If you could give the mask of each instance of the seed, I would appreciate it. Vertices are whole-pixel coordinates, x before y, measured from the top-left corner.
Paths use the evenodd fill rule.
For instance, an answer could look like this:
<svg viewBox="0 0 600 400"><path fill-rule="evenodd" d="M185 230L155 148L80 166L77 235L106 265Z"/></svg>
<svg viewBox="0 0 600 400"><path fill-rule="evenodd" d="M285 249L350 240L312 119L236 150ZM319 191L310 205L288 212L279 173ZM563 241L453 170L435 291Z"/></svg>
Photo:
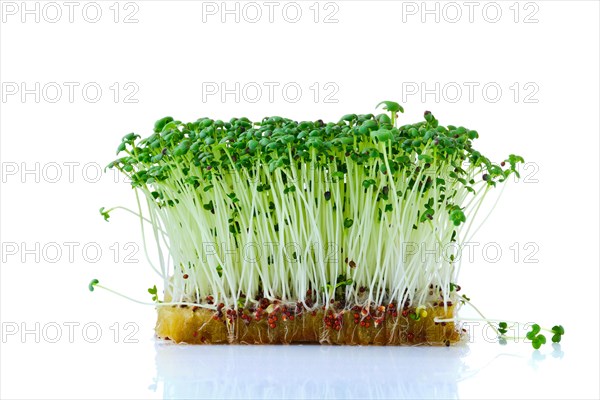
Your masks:
<svg viewBox="0 0 600 400"><path fill-rule="evenodd" d="M259 302L259 304L260 308L265 309L269 306L269 300L265 298L262 298Z"/></svg>
<svg viewBox="0 0 600 400"><path fill-rule="evenodd" d="M189 275L188 274L184 274L183 277L183 279L188 279Z"/></svg>

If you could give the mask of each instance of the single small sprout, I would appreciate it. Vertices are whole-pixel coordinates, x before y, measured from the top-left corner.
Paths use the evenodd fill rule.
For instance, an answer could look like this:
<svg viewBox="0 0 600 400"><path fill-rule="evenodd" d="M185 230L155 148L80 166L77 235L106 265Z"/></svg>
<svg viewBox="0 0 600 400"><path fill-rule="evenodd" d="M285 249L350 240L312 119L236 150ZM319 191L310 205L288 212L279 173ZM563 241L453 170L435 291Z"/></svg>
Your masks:
<svg viewBox="0 0 600 400"><path fill-rule="evenodd" d="M157 302L158 302L158 291L156 285L152 286L154 287L148 289L148 294L149 292L152 296L152 301Z"/></svg>
<svg viewBox="0 0 600 400"><path fill-rule="evenodd" d="M554 334L551 339L553 343L560 343L561 340L563 335L564 335L564 328L561 326L563 325L552 326L551 332L554 333Z"/></svg>
<svg viewBox="0 0 600 400"><path fill-rule="evenodd" d="M89 291L93 292L94 291L94 287L99 283L99 280L97 279L92 279L88 286L89 290Z"/></svg>
<svg viewBox="0 0 600 400"><path fill-rule="evenodd" d="M503 335L507 333L507 323L505 322L500 322L499 325L498 330L501 335Z"/></svg>
<svg viewBox="0 0 600 400"><path fill-rule="evenodd" d="M109 211L105 211L105 207L101 207L99 210L100 214L103 216L105 221L109 221L110 215L109 216Z"/></svg>
<svg viewBox="0 0 600 400"><path fill-rule="evenodd" d="M533 324L530 331L526 334L526 338L532 341L532 347L537 350L538 349L544 344L546 343L546 337L542 334L540 333L541 329L541 327L537 324Z"/></svg>
<svg viewBox="0 0 600 400"><path fill-rule="evenodd" d="M375 107L378 108L383 104L384 106L383 108L391 112L399 112L404 113L404 110L402 106L398 103L391 101L382 101Z"/></svg>

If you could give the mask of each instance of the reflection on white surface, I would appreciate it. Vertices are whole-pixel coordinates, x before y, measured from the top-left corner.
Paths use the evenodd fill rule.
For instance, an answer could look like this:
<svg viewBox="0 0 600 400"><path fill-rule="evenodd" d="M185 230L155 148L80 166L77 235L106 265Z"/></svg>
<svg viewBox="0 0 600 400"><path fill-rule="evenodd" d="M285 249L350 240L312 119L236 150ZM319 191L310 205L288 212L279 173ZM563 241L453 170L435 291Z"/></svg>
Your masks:
<svg viewBox="0 0 600 400"><path fill-rule="evenodd" d="M158 342L152 337L140 337L137 343L114 343L111 336L109 341L94 343L1 343L1 365L0 398L22 399L47 398L69 399L230 398L455 398L467 399L580 398L598 399L598 354L592 343L570 341L561 344L549 344L539 350L534 350L526 343L509 343L505 346L491 343L476 342L454 347L414 347L254 346L201 346L175 345Z"/></svg>
<svg viewBox="0 0 600 400"><path fill-rule="evenodd" d="M351 398L371 399L392 398L458 398L457 381L474 373L464 364L464 357L470 352L467 345L448 347L375 347L325 346L314 345L262 346L221 345L209 346L177 345L156 342L157 389L166 398Z"/></svg>

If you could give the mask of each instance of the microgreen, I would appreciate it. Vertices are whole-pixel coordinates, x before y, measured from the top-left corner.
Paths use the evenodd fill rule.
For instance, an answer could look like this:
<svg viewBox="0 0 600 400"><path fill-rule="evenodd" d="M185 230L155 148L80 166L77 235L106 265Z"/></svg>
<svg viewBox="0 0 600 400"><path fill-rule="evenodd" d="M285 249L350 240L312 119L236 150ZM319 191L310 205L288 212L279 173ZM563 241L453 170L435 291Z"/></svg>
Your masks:
<svg viewBox="0 0 600 400"><path fill-rule="evenodd" d="M546 343L546 337L542 334L540 333L541 329L541 327L537 324L533 324L530 331L526 334L526 338L532 341L532 345L534 349L539 349L542 345Z"/></svg>
<svg viewBox="0 0 600 400"><path fill-rule="evenodd" d="M341 275L337 277L337 282L335 286L333 286L329 283L326 285L327 289L336 289L341 288L348 285L352 285L353 281L352 279L346 279L346 275Z"/></svg>
<svg viewBox="0 0 600 400"><path fill-rule="evenodd" d="M158 291L156 286L155 284L152 288L148 288L148 294L149 292L152 296L152 301L157 302L158 302Z"/></svg>
<svg viewBox="0 0 600 400"><path fill-rule="evenodd" d="M553 343L560 343L561 340L563 335L564 335L564 328L561 326L563 325L552 326L551 333L552 331L553 335L551 339Z"/></svg>
<svg viewBox="0 0 600 400"><path fill-rule="evenodd" d="M106 212L104 207L101 207L99 210L100 214L104 217L105 221L109 221L110 216L108 211L107 210Z"/></svg>
<svg viewBox="0 0 600 400"><path fill-rule="evenodd" d="M99 283L99 280L97 279L92 279L88 286L89 290L89 291L93 292L94 291L94 287Z"/></svg>
<svg viewBox="0 0 600 400"><path fill-rule="evenodd" d="M387 114L346 114L336 122L317 120L298 121L273 115L254 122L245 117L220 120L205 117L186 123L169 116L156 121L152 132L145 138L133 133L125 135L118 147L118 158L108 165L128 177L137 197L141 224L148 222L159 252L156 258L148 260L163 282L165 297L204 306L208 297L212 303L239 308L263 297L285 303L309 302L314 307L327 307L336 300L345 307L356 305L406 304L415 310L410 317L417 320L427 315L426 306L470 300L457 294L460 267L456 256L423 258L423 254L403 254L403 243L423 243L425 248L467 241L477 214L490 189L506 181L524 159L513 154L497 165L472 146L479 133L462 126L442 125L428 110L418 122L400 125L397 118L405 109L394 101L384 101L378 104ZM160 301L156 285L148 290L154 302ZM248 244L264 250L247 257ZM110 210L100 209L100 213L108 222ZM333 243L333 253L325 249Z"/></svg>
<svg viewBox="0 0 600 400"><path fill-rule="evenodd" d="M539 349L542 345L546 343L546 338L544 335L540 334L538 334L538 335L534 337L532 341L532 345L534 349Z"/></svg>
<svg viewBox="0 0 600 400"><path fill-rule="evenodd" d="M507 323L505 322L500 322L498 325L498 331L501 335L505 335L507 332Z"/></svg>

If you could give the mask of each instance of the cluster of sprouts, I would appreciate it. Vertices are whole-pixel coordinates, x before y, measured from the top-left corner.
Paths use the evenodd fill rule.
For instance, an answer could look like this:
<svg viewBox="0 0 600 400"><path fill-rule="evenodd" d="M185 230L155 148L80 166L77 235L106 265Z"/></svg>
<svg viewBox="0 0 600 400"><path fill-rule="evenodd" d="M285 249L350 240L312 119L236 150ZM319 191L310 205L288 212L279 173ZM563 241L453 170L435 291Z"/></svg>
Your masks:
<svg viewBox="0 0 600 400"><path fill-rule="evenodd" d="M451 283L457 281L458 269L450 256L424 258L422 248L443 247L468 235L473 219L489 189L512 174L520 157L512 155L501 165L494 164L471 147L478 132L462 127L442 127L430 112L426 112L424 122L396 127L396 117L401 108L395 103L385 102L391 115L345 115L337 124L314 121L298 122L278 117L270 117L254 123L246 118L234 118L227 122L203 118L191 123L184 123L168 117L156 122L154 134L142 140L135 133L125 136L118 150L125 155L110 164L128 176L134 188L144 195L153 236L160 244L159 266L154 268L164 282L165 292L172 301L204 304L207 297L228 306L251 302L258 296L293 302L304 301L306 294L315 291L315 305L329 304L341 290L348 304L392 301L420 305L427 301L431 286L440 288L444 299L450 297Z"/></svg>
<svg viewBox="0 0 600 400"><path fill-rule="evenodd" d="M169 117L156 121L153 134L143 139L132 133L125 136L117 151L121 157L109 164L127 176L136 192L145 243L147 234L144 223L158 246L157 263L149 262L163 282L164 304L192 304L213 310L221 303L227 308L255 307L262 298L288 303L302 303L306 308L367 306L395 303L421 309L435 302L446 304L456 299L460 268L456 252L477 230L474 219L489 191L515 173L522 158L513 154L495 164L472 147L479 133L461 126L442 126L429 111L419 123L398 125L399 103L382 102L387 114L346 114L338 122L297 121L275 116L254 122L242 117L226 121L202 118L188 124ZM151 291L157 304L161 303L155 286ZM107 220L110 210L100 209Z"/></svg>

